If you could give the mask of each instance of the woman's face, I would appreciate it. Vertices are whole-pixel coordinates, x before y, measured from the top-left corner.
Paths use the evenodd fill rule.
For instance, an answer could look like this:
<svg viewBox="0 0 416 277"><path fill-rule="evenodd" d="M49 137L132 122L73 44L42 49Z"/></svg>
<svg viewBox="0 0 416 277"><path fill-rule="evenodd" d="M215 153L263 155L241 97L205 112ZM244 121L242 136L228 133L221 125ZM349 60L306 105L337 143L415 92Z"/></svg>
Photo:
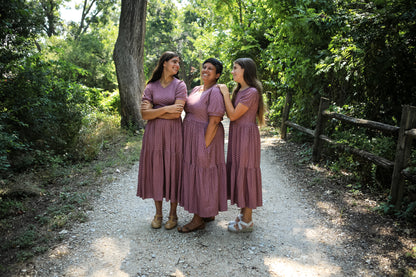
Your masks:
<svg viewBox="0 0 416 277"><path fill-rule="evenodd" d="M179 57L174 57L169 60L164 62L164 71L170 76L175 75L179 72L180 66L180 62Z"/></svg>
<svg viewBox="0 0 416 277"><path fill-rule="evenodd" d="M235 63L233 65L233 69L231 73L232 73L234 81L241 84L243 81L244 83L244 70L239 64Z"/></svg>
<svg viewBox="0 0 416 277"><path fill-rule="evenodd" d="M204 84L209 83L216 82L216 80L220 77L220 73L216 73L216 67L212 64L208 62L202 65L201 77L204 83Z"/></svg>

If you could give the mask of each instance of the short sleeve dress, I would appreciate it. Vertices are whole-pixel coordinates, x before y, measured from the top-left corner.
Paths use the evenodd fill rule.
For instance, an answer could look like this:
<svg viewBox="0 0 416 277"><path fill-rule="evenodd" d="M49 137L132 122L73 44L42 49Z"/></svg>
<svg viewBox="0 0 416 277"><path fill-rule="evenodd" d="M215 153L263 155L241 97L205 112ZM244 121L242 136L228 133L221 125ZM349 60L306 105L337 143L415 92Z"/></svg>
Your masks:
<svg viewBox="0 0 416 277"><path fill-rule="evenodd" d="M247 112L238 119L230 123L229 132L227 158L227 180L228 186L227 191L228 199L230 199L232 204L236 204L240 208L249 208L254 209L262 205L262 182L260 164L260 136L258 127L256 121L256 117L259 100L259 94L256 88L250 87L237 93L234 104L235 108L240 103L249 108Z"/></svg>
<svg viewBox="0 0 416 277"><path fill-rule="evenodd" d="M164 119L156 118L147 122L142 141L142 146L139 165L137 196L144 199L148 198L152 198L156 201L162 201L164 197L166 201L177 203L178 199L178 190L182 175L183 145L183 131L181 118L173 119ZM142 99L150 101L153 105L154 109L174 104L176 100L182 100L186 101L187 89L184 82L175 78L168 86L163 88L159 80L148 84L145 89Z"/></svg>
<svg viewBox="0 0 416 277"><path fill-rule="evenodd" d="M184 148L183 177L179 193L179 203L185 210L203 217L209 217L217 215L219 211L227 211L227 196L226 173L224 147L224 128L220 122L212 143L207 148L205 145L205 134L209 120L209 116L223 116L225 112L225 108L222 95L220 91L216 86L212 87L201 93L201 86L197 86L188 97L185 107L186 115L183 122L184 132Z"/></svg>

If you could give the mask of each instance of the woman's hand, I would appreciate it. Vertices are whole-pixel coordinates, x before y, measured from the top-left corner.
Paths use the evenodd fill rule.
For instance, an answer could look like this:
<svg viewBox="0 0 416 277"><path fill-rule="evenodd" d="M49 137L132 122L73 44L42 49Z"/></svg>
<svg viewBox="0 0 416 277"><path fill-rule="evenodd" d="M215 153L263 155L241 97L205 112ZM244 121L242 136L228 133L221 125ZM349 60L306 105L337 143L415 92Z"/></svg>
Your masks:
<svg viewBox="0 0 416 277"><path fill-rule="evenodd" d="M182 112L184 105L182 104L174 104L172 105L164 107L166 108L166 112L169 113L175 114L176 113L182 113Z"/></svg>
<svg viewBox="0 0 416 277"><path fill-rule="evenodd" d="M151 108L153 107L152 103L146 100L144 100L143 102L142 100L141 106L141 110L153 109Z"/></svg>
<svg viewBox="0 0 416 277"><path fill-rule="evenodd" d="M218 84L217 86L220 90L223 96L229 96L229 92L228 87L224 84Z"/></svg>
<svg viewBox="0 0 416 277"><path fill-rule="evenodd" d="M214 116L209 116L209 120L207 128L205 134L205 146L208 147L209 147L215 136L220 123L222 119L222 117Z"/></svg>

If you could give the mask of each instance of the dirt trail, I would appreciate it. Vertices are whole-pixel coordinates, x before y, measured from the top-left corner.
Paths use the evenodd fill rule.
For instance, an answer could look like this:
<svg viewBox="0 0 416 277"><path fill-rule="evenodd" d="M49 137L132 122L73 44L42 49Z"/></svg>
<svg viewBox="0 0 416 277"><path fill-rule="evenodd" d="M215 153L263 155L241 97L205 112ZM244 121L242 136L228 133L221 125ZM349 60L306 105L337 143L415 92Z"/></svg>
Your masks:
<svg viewBox="0 0 416 277"><path fill-rule="evenodd" d="M208 223L205 229L194 233L182 234L174 230L167 231L163 227L158 230L151 229L150 224L154 214L154 205L152 200L143 200L135 196L137 179L138 164L125 173L115 174L115 180L103 187L103 191L93 204L95 209L89 213L89 221L70 230L61 232L65 238L62 243L50 252L34 260L31 268L19 276L191 276L381 276L361 258L361 250L349 246L347 236L342 229L332 224L307 202L308 194L296 185L304 181L285 171L282 158L275 155L273 148L281 147L282 143L277 137L262 138L262 146L263 206L254 211L253 215L255 227L254 233L236 234L227 231L228 221L233 220L239 210L234 206L229 206L229 211L221 213L213 222ZM179 207L179 224L184 225L193 216ZM164 213L166 221L168 206L164 201Z"/></svg>

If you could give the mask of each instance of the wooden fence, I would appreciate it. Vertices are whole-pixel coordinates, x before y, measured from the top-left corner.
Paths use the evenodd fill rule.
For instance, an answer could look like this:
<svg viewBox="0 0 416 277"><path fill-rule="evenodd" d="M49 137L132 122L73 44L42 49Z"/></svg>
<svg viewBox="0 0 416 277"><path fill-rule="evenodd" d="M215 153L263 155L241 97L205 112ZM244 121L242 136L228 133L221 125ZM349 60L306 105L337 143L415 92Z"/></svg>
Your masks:
<svg viewBox="0 0 416 277"><path fill-rule="evenodd" d="M314 162L320 161L322 148L324 143L328 143L342 150L362 157L385 169L392 171L392 179L390 191L391 201L398 209L403 199L405 178L416 182L416 177L405 172L406 167L407 168L411 153L412 147L412 140L416 138L416 107L405 105L403 106L400 127L390 125L373 121L351 117L341 114L327 111L330 103L329 99L322 97L320 103L318 114L317 122L315 130L306 128L288 120L292 101L292 93L287 93L282 117L281 134L281 139L286 139L287 131L288 126L314 137L312 156ZM324 127L327 121L332 118L364 128L381 131L383 133L394 134L398 137L394 162L366 151L349 146L335 141L323 134Z"/></svg>

